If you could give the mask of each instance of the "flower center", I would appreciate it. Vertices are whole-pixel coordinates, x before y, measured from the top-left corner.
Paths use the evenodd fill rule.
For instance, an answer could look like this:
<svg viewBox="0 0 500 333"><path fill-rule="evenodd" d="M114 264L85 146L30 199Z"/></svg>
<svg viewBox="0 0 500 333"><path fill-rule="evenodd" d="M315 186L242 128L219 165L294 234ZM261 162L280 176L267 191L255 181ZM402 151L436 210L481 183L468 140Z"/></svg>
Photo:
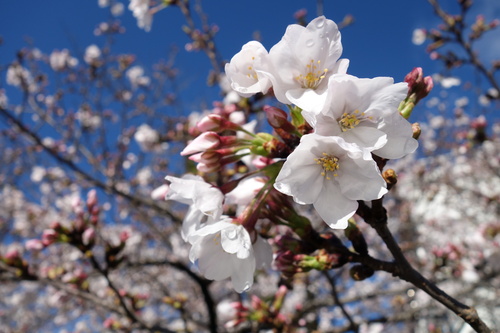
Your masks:
<svg viewBox="0 0 500 333"><path fill-rule="evenodd" d="M247 77L250 78L257 80L258 79L257 74L254 69L252 65L255 60L255 58L253 55L251 58L251 63L247 68L249 72L247 73Z"/></svg>
<svg viewBox="0 0 500 333"><path fill-rule="evenodd" d="M344 112L341 117L338 121L342 131L344 132L351 129L355 128L360 122L368 119L371 120L372 116L366 117L364 112L360 112L359 110L355 110L354 112L350 113Z"/></svg>
<svg viewBox="0 0 500 333"><path fill-rule="evenodd" d="M325 77L328 70L327 68L321 69L320 68L321 61L319 60L315 62L314 60L309 60L311 62L306 65L306 74L304 75L300 74L294 78L301 84L302 88L307 89L307 88L312 89L316 89Z"/></svg>
<svg viewBox="0 0 500 333"><path fill-rule="evenodd" d="M321 175L327 179L328 180L332 179L329 175L330 173L334 176L332 177L336 177L338 176L337 171L339 168L339 159L326 153L323 153L321 158L315 158L316 163L322 167L322 170Z"/></svg>

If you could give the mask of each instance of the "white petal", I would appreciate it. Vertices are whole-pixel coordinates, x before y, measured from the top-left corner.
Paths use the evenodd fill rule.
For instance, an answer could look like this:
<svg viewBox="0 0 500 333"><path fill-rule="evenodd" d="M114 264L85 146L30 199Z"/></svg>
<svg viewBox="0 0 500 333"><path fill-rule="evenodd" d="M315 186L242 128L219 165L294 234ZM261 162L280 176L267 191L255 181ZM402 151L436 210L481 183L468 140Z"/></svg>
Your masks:
<svg viewBox="0 0 500 333"><path fill-rule="evenodd" d="M361 148L367 149L371 151L382 148L387 142L387 135L383 132L375 128L366 126L360 125L352 129L342 132L341 137L345 139L348 142L357 144Z"/></svg>
<svg viewBox="0 0 500 333"><path fill-rule="evenodd" d="M232 268L231 280L234 288L236 292L240 293L247 290L252 286L254 278L253 276L255 271L255 258L252 256L246 259L238 259L232 258Z"/></svg>
<svg viewBox="0 0 500 333"><path fill-rule="evenodd" d="M340 164L339 175L336 179L340 186L340 190L345 197L354 200L371 200L378 199L387 192L386 187L386 182L379 173L378 168L373 160L369 161L362 159L343 159Z"/></svg>
<svg viewBox="0 0 500 333"><path fill-rule="evenodd" d="M314 111L316 110L320 111L320 110L324 109L326 101L327 94L326 89L315 89L317 90L309 89L298 88L296 89L291 89L286 92L286 98L292 103L303 109Z"/></svg>
<svg viewBox="0 0 500 333"><path fill-rule="evenodd" d="M246 258L250 255L252 248L250 236L244 227L240 225L236 225L232 224L232 226L229 226L223 230L221 230L221 245L224 251L231 254L236 254L238 258L242 259Z"/></svg>
<svg viewBox="0 0 500 333"><path fill-rule="evenodd" d="M388 134L388 141L384 146L379 149L374 151L373 153L383 158L394 159L400 158L415 151L418 146L418 141L412 138L413 133L411 124L398 113L396 113L389 117L386 117L386 121L378 128Z"/></svg>
<svg viewBox="0 0 500 333"><path fill-rule="evenodd" d="M249 97L257 93L261 92L265 94L271 86L271 81L265 76L259 75L259 71L270 72L271 65L267 51L262 44L256 41L251 41L243 46L240 52L235 55L225 67L225 70L227 77L231 82L231 87L243 97Z"/></svg>
<svg viewBox="0 0 500 333"><path fill-rule="evenodd" d="M357 201L348 199L341 194L336 183L334 180L326 182L324 190L314 204L314 207L325 222L333 229L346 229L348 219L354 215L358 207Z"/></svg>
<svg viewBox="0 0 500 333"><path fill-rule="evenodd" d="M317 165L316 161L314 160L317 156L311 153L307 148L303 149L304 145L299 145L292 154L289 155L276 180L274 186L277 190L285 194L293 196L298 203L313 203L321 190L321 183L323 182L323 178L321 175L321 167Z"/></svg>

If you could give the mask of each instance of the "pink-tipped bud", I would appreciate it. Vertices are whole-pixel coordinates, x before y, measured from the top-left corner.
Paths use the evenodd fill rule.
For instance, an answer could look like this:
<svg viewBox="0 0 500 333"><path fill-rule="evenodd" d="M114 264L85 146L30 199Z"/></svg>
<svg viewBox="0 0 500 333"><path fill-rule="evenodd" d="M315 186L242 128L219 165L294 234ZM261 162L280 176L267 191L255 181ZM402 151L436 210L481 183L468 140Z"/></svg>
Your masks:
<svg viewBox="0 0 500 333"><path fill-rule="evenodd" d="M417 104L419 100L427 96L433 87L433 81L430 76L424 77L423 74L422 68L416 66L411 72L406 75L405 80L408 84L408 96L414 95L416 100L415 99L414 104Z"/></svg>
<svg viewBox="0 0 500 333"><path fill-rule="evenodd" d="M297 10L294 14L294 18L297 20L300 20L305 19L305 18L307 14L307 9L302 8L302 9Z"/></svg>
<svg viewBox="0 0 500 333"><path fill-rule="evenodd" d="M115 319L111 318L106 318L108 319L104 320L103 325L105 328L110 329L118 328L120 326L118 322Z"/></svg>
<svg viewBox="0 0 500 333"><path fill-rule="evenodd" d="M59 222L55 221L53 221L49 226L50 229L52 229L56 230L61 228L61 224Z"/></svg>
<svg viewBox="0 0 500 333"><path fill-rule="evenodd" d="M94 242L95 236L95 229L93 228L89 228L85 230L82 235L82 241L84 245L88 245Z"/></svg>
<svg viewBox="0 0 500 333"><path fill-rule="evenodd" d="M131 235L130 231L126 230L123 230L120 234L120 241L123 243L127 241L129 239Z"/></svg>
<svg viewBox="0 0 500 333"><path fill-rule="evenodd" d="M6 253L4 257L6 259L9 261L13 261L18 259L20 258L20 254L18 250L16 249L9 249Z"/></svg>
<svg viewBox="0 0 500 333"><path fill-rule="evenodd" d="M208 132L206 131L221 132L227 130L237 131L241 130L241 126L236 123L232 121L228 120L222 116L217 114L210 114L201 119L197 124L196 127L200 132Z"/></svg>
<svg viewBox="0 0 500 333"><path fill-rule="evenodd" d="M42 242L44 246L48 246L56 242L58 238L58 234L55 230L51 229L45 229L42 234Z"/></svg>
<svg viewBox="0 0 500 333"><path fill-rule="evenodd" d="M216 163L220 160L220 156L221 157L219 153L214 151L210 151L208 152L204 152L196 154L190 156L189 159L197 163L211 164Z"/></svg>
<svg viewBox="0 0 500 333"><path fill-rule="evenodd" d="M274 301L272 305L272 311L275 312L279 312L283 304L284 299L288 291L288 289L285 285L281 285L278 290L275 294Z"/></svg>
<svg viewBox="0 0 500 333"><path fill-rule="evenodd" d="M90 209L96 205L97 205L98 200L97 199L97 193L95 189L93 189L89 191L87 195L87 207Z"/></svg>
<svg viewBox="0 0 500 333"><path fill-rule="evenodd" d="M189 159L197 163L197 170L201 172L208 173L217 171L221 166L220 162L221 158L221 154L215 151L210 151L202 153L195 154L190 156Z"/></svg>
<svg viewBox="0 0 500 333"><path fill-rule="evenodd" d="M423 71L421 67L416 67L410 72L406 75L404 81L408 83L408 88L411 89L422 80L423 76Z"/></svg>
<svg viewBox="0 0 500 333"><path fill-rule="evenodd" d="M265 157L263 156L257 156L256 158L252 160L252 165L256 167L257 169L261 169L275 162L274 159Z"/></svg>
<svg viewBox="0 0 500 333"><path fill-rule="evenodd" d="M281 129L288 133L293 133L297 131L295 127L287 120L288 116L286 112L278 108L269 106L265 106L264 109L269 123L273 128L277 129Z"/></svg>
<svg viewBox="0 0 500 333"><path fill-rule="evenodd" d="M206 151L212 149L216 149L220 146L221 142L221 137L215 132L210 131L201 134L188 144L185 148L181 153L182 156L190 155L193 154Z"/></svg>
<svg viewBox="0 0 500 333"><path fill-rule="evenodd" d="M25 242L25 248L30 251L39 251L43 249L44 247L44 246L41 240L37 239L31 239Z"/></svg>
<svg viewBox="0 0 500 333"><path fill-rule="evenodd" d="M251 295L251 307L256 310L262 308L262 307L264 304L262 300L257 296L255 295Z"/></svg>
<svg viewBox="0 0 500 333"><path fill-rule="evenodd" d="M198 122L196 126L197 128L200 132L213 131L217 132L221 129L221 125L225 119L221 116L216 114L211 114L204 117Z"/></svg>
<svg viewBox="0 0 500 333"><path fill-rule="evenodd" d="M487 122L486 117L485 117L482 115L472 120L471 125L472 128L477 129L483 129L487 127Z"/></svg>

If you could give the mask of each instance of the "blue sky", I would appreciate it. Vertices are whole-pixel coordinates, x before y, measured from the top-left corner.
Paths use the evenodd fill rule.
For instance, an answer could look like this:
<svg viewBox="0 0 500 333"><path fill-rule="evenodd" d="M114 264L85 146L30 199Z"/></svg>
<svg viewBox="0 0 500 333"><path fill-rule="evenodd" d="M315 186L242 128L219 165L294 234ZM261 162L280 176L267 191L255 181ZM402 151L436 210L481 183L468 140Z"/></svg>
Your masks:
<svg viewBox="0 0 500 333"><path fill-rule="evenodd" d="M369 1L324 1L324 13L329 18L340 22L346 13L354 15L356 23L343 31L344 56L351 60L350 73L363 77L382 76L392 76L401 81L405 74L415 66L430 63L422 47L411 45L411 34L414 29L434 18L427 1L401 1L397 0ZM43 1L25 0L2 1L0 15L0 33L5 41L0 49L0 63L5 64L15 59L15 52L25 45L28 38L45 53L49 53L54 49L69 48L73 54L81 54L88 45L95 43L99 45L103 41L93 35L94 28L109 17L108 11L98 7L97 0L47 0ZM202 4L211 21L219 25L220 31L216 39L220 52L225 59L229 59L248 41L252 39L253 32L260 31L264 45L269 48L280 40L288 24L294 23L293 14L298 9L307 8L309 20L316 16L316 0L273 1L261 0L242 0L234 1L224 0L210 1L206 0ZM168 8L155 15L151 32L145 32L137 27L135 20L128 10L119 18L127 29L127 33L117 38L116 51L138 54L138 62L146 66L167 56L171 46L176 45L183 49L188 38L179 30L184 18L176 8ZM187 53L183 51L177 62L185 79L190 82L204 82L209 64L202 53Z"/></svg>
<svg viewBox="0 0 500 333"><path fill-rule="evenodd" d="M350 59L349 73L361 77L390 76L400 82L413 67L419 66L424 68L424 73L432 74L441 68L438 63L431 61L425 51L425 47L413 45L411 41L413 29L421 27L433 27L439 22L426 0L405 1L397 0L374 1L370 0L354 0L350 1L324 0L324 16L340 22L347 13L355 17L355 23L342 31L343 57ZM94 43L100 45L104 41L92 33L98 24L109 17L109 11L98 7L97 0L17 0L3 1L0 7L0 34L3 38L3 44L0 48L0 64L7 64L15 59L15 52L25 45L28 37L42 52L49 54L53 49L69 48L73 55L82 55L87 46ZM204 102L208 104L218 96L215 90L207 90L204 84L210 67L207 58L201 53L189 53L184 51L184 45L189 41L180 29L184 21L177 8L168 8L155 15L152 29L149 33L138 28L135 20L128 10L119 18L128 31L116 39L115 52L132 53L137 55L137 63L147 67L161 59L166 59L172 46L177 45L181 50L176 62L181 71L180 81L187 88L186 99L199 103ZM250 39L256 30L262 35L262 42L268 49L279 41L288 24L294 23L293 15L298 9L307 8L309 21L316 16L316 0L311 0L250 0L206 0L201 3L210 20L221 28L216 40L221 55L228 60ZM478 6L489 15L498 15L500 7L494 0L478 1ZM456 0L442 0L443 6L447 8L456 8ZM489 53L497 54L489 47Z"/></svg>

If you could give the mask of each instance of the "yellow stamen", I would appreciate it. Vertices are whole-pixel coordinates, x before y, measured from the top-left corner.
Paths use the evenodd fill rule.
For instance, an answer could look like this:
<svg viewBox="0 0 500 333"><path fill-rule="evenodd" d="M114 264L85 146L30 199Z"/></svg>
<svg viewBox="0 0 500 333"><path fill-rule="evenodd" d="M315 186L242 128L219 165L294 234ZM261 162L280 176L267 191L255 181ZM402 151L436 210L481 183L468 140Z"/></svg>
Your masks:
<svg viewBox="0 0 500 333"><path fill-rule="evenodd" d="M366 117L364 112L360 112L359 110L355 110L354 112L350 113L344 112L338 122L343 132L355 128L362 121L368 119L372 120L372 117Z"/></svg>
<svg viewBox="0 0 500 333"><path fill-rule="evenodd" d="M247 68L248 72L249 71L246 76L249 78L252 78L256 80L258 79L257 73L255 71L252 65L249 65ZM255 61L255 57L253 55L251 58L252 62Z"/></svg>
<svg viewBox="0 0 500 333"><path fill-rule="evenodd" d="M328 71L327 67L321 70L319 69L321 62L320 60L316 61L310 59L310 63L306 65L306 74L304 75L300 74L294 78L301 84L302 88L307 89L307 88L312 89L316 89L324 78L326 77L326 74Z"/></svg>
<svg viewBox="0 0 500 333"><path fill-rule="evenodd" d="M338 176L337 171L339 168L339 159L326 153L322 153L323 157L319 158L315 158L316 163L322 167L322 170L321 175L327 179L327 180L331 180L331 177L329 176L329 172L333 174L333 178Z"/></svg>

